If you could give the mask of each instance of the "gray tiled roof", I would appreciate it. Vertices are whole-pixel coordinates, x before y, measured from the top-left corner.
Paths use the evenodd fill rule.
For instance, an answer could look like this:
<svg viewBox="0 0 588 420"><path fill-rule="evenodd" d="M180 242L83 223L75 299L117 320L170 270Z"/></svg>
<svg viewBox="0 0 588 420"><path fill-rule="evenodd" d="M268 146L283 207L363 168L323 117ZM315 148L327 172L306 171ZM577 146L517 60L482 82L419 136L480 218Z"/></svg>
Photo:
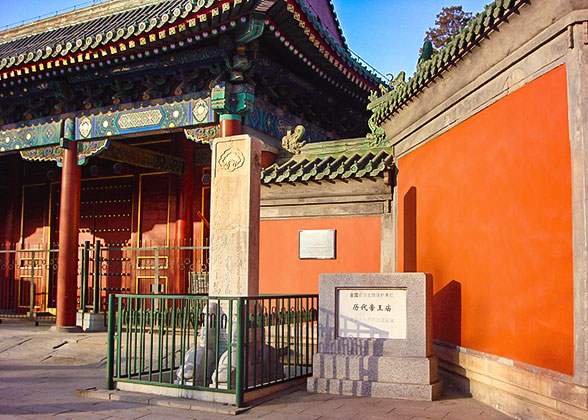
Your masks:
<svg viewBox="0 0 588 420"><path fill-rule="evenodd" d="M383 176L383 173L394 166L394 159L391 148L365 148L366 141L358 140L341 140L330 142L324 142L319 145L311 144L303 147L301 153L292 157L284 162L274 164L262 171L262 183L266 184L288 182L302 182ZM321 147L323 151L317 151L317 147Z"/></svg>

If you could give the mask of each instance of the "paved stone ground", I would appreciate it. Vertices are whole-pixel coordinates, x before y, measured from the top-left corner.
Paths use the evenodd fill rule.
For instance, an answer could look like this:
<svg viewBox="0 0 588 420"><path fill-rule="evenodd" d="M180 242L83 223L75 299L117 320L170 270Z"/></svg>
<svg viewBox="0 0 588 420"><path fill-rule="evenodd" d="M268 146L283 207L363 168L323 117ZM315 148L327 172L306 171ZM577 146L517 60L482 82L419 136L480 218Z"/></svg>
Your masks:
<svg viewBox="0 0 588 420"><path fill-rule="evenodd" d="M0 325L0 420L15 419L64 419L120 420L139 419L144 420L173 418L178 420L199 419L213 420L222 419L235 419L235 416L196 411L76 397L75 390L94 387L105 388L105 369L106 337L104 333L58 335L49 333L47 326L34 327L26 324L6 321ZM506 420L511 418L479 402L448 391L439 402L415 402L398 400L310 394L302 390L297 390L267 401L238 416L237 419L294 420L326 420L345 419L378 420L382 419L401 420L468 420L472 419L497 420Z"/></svg>

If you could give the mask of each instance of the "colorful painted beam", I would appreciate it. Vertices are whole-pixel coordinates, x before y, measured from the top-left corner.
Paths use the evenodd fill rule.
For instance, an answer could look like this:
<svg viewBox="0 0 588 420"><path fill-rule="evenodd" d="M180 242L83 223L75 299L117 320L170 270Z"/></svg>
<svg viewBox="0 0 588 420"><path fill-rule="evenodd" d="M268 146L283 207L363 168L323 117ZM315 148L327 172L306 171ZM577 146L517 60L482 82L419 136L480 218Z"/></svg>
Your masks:
<svg viewBox="0 0 588 420"><path fill-rule="evenodd" d="M213 104L222 112L245 113L244 124L276 138L282 138L290 128L300 125L306 126L307 140L312 143L334 137L333 133L320 128L254 96L251 90L241 88L234 92L222 84L217 86L211 98L209 90L174 98L176 100L163 103L159 100L103 108L102 112L84 115L82 112L73 119L67 119L63 116L53 117L54 121L38 120L29 125L20 124L0 131L0 154L15 151L27 151L20 154L24 159L38 161L54 160L60 163L60 139L64 137L66 121L71 121L67 126L72 139L84 143L77 148L80 155L79 164L85 164L85 159L99 153L101 149L107 147L104 141L113 137L139 133L176 129L208 128L218 123Z"/></svg>
<svg viewBox="0 0 588 420"><path fill-rule="evenodd" d="M0 130L0 152L6 152L52 145L60 143L62 132L63 121L58 121L41 124L5 130Z"/></svg>
<svg viewBox="0 0 588 420"><path fill-rule="evenodd" d="M210 103L210 98L205 96L206 92L201 92L193 99L165 103L155 105L135 104L126 109L116 109L97 114L77 116L68 129L72 132L73 140L83 141L103 139L111 137L136 133L211 124L215 122L215 115ZM56 121L47 122L41 121L31 125L23 125L8 129L0 130L0 153L37 148L43 148L43 150L24 154L36 160L41 160L42 154L50 155L56 152L50 150L50 146L58 146L65 133L67 119L60 119Z"/></svg>
<svg viewBox="0 0 588 420"><path fill-rule="evenodd" d="M210 124L215 122L215 115L210 103L210 98L199 98L194 100L175 102L141 108L137 108L123 111L116 111L76 118L76 140L103 138L141 132L186 127L203 124Z"/></svg>
<svg viewBox="0 0 588 420"><path fill-rule="evenodd" d="M39 147L20 151L22 159L30 161L55 161L60 168L63 163L63 148L59 145L51 145L53 146ZM88 158L99 154L109 146L109 140L106 139L102 140L96 140L85 142L83 141L77 142L78 161L78 165L84 165Z"/></svg>

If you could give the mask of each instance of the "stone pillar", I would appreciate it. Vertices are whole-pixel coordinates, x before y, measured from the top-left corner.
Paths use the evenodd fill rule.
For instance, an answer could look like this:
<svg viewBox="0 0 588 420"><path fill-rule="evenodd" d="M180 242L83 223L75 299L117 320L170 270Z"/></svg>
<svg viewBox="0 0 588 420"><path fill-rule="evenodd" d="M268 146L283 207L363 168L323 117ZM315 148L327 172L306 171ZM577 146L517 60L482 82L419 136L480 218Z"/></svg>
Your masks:
<svg viewBox="0 0 588 420"><path fill-rule="evenodd" d="M10 179L8 201L4 221L4 237L5 241L4 248L8 250L13 249L15 245L18 241L16 237L18 234L18 218L22 204L21 201L24 197L22 195L22 182L21 177L23 170L22 159L17 154L10 159ZM0 308L4 309L13 310L18 309L17 283L14 275L15 259L15 254L8 253L0 256L0 262L3 266L2 274L6 280L1 292L2 294Z"/></svg>
<svg viewBox="0 0 588 420"><path fill-rule="evenodd" d="M259 230L261 141L246 135L215 139L213 143L212 162L210 258L210 278L209 295L214 296L250 296L258 294L259 264Z"/></svg>
<svg viewBox="0 0 588 420"><path fill-rule="evenodd" d="M178 217L176 223L176 244L180 247L193 246L193 212L194 190L194 143L184 138L181 138L180 152L184 160L184 171L179 177L179 190ZM187 292L188 277L193 259L191 250L180 250L177 254L179 262L178 269L174 278L172 293L183 294Z"/></svg>
<svg viewBox="0 0 588 420"><path fill-rule="evenodd" d="M63 147L63 160L60 201L59 230L59 252L58 257L56 326L51 328L55 331L81 330L76 326L77 300L77 276L78 254L78 240L80 209L81 181L81 168L77 163L77 142L68 140Z"/></svg>

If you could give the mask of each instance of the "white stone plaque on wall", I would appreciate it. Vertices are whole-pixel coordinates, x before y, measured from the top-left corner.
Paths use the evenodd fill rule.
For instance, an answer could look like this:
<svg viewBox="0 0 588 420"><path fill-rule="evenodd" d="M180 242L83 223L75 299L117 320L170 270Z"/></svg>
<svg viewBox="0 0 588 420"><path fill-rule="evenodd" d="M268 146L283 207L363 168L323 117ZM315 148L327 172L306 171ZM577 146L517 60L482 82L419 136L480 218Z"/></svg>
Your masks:
<svg viewBox="0 0 588 420"><path fill-rule="evenodd" d="M336 230L305 230L299 231L299 259L336 259Z"/></svg>
<svg viewBox="0 0 588 420"><path fill-rule="evenodd" d="M406 339L407 335L407 290L399 288L377 288L362 289L337 289L337 336L351 338Z"/></svg>

